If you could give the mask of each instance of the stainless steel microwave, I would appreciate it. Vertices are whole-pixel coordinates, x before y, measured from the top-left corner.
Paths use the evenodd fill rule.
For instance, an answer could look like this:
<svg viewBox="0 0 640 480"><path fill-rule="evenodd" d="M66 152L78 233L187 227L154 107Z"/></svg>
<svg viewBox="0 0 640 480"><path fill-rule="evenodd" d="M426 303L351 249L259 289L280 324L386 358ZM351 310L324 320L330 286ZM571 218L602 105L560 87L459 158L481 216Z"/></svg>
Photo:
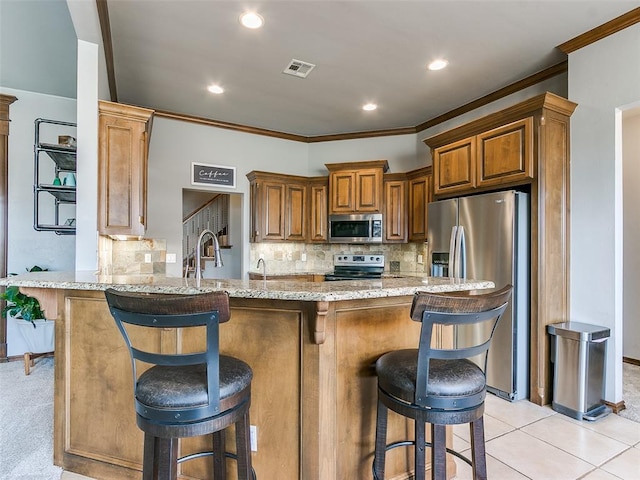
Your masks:
<svg viewBox="0 0 640 480"><path fill-rule="evenodd" d="M382 214L343 214L339 215L329 215L329 243L382 243L383 219Z"/></svg>

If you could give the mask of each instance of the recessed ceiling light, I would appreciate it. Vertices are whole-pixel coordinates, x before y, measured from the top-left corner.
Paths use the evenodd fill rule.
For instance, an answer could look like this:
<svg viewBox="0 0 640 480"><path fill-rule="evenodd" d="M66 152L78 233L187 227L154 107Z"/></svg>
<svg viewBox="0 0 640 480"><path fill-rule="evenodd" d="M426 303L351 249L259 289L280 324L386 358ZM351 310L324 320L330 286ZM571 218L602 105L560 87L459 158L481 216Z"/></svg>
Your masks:
<svg viewBox="0 0 640 480"><path fill-rule="evenodd" d="M262 27L264 23L263 17L258 14L254 12L245 12L240 16L240 20L241 24L247 28L256 29Z"/></svg>
<svg viewBox="0 0 640 480"><path fill-rule="evenodd" d="M368 103L364 105L363 105L362 109L366 111L373 111L377 109L377 105L373 103Z"/></svg>
<svg viewBox="0 0 640 480"><path fill-rule="evenodd" d="M440 70L444 68L448 65L448 61L447 61L443 59L438 59L433 61L428 65L428 69L433 71Z"/></svg>
<svg viewBox="0 0 640 480"><path fill-rule="evenodd" d="M224 91L224 89L218 85L213 84L208 87L207 88L208 91L215 94L222 94Z"/></svg>

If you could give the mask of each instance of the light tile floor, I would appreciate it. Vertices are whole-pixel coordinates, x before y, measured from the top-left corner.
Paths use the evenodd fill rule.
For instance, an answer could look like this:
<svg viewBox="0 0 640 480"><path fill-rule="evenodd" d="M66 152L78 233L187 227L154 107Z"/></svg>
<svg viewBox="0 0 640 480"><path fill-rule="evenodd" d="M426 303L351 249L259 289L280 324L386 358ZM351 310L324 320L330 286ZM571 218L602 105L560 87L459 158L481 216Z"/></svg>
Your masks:
<svg viewBox="0 0 640 480"><path fill-rule="evenodd" d="M549 406L541 407L527 401L509 402L488 394L485 406L485 429L488 472L489 479L504 480L513 479L554 480L640 480L640 424L613 414L595 422L579 421L553 411ZM464 454L469 452L469 434L467 425L454 426L454 448ZM456 458L458 473L456 478L466 480L472 478L471 467Z"/></svg>
<svg viewBox="0 0 640 480"><path fill-rule="evenodd" d="M527 401L509 402L488 394L485 406L485 425L488 477L492 480L640 480L640 424L613 414L595 422L577 421L554 411L548 406L541 407ZM467 425L454 426L454 448L464 454L469 454L469 434ZM458 469L457 480L472 480L471 467L456 458ZM87 480L87 477L64 471L61 480Z"/></svg>

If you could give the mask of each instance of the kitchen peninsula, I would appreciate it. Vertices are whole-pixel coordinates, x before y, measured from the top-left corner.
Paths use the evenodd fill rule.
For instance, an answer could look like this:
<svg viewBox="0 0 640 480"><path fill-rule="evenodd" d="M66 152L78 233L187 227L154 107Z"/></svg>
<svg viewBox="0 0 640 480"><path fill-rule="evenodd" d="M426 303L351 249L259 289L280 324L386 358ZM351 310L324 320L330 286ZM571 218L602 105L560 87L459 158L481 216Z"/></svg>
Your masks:
<svg viewBox="0 0 640 480"><path fill-rule="evenodd" d="M143 440L136 424L132 398L132 382L128 352L108 310L103 291L110 287L127 291L189 294L214 290L228 290L231 304L231 321L221 326L221 351L245 360L253 369L251 424L257 426L257 450L253 454L253 464L259 478L322 479L370 478L374 444L376 383L373 365L378 356L390 350L416 346L420 325L408 317L413 294L418 291L441 292L493 288L492 282L430 277L383 278L378 280L327 282L240 280L201 280L152 276L101 276L86 272L43 272L26 274L0 280L0 285L18 285L22 291L40 299L47 317L56 322L54 430L54 463L65 469L98 479L136 479L140 477ZM160 331L147 342L161 344L164 349L187 351L198 347L202 339L197 335ZM389 478L410 478L410 455L397 449L387 455ZM401 417L390 417L388 441L405 438L412 428ZM191 478L207 478L207 461L202 459L182 465L183 474ZM204 448L203 438L182 440L182 454ZM438 342L447 342L446 332L439 332Z"/></svg>

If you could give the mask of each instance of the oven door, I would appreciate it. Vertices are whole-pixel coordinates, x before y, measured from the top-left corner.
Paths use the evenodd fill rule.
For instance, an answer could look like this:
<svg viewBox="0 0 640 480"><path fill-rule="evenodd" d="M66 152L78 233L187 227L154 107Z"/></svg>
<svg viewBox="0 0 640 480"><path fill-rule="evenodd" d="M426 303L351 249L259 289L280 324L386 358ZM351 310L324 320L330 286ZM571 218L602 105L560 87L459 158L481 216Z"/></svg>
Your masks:
<svg viewBox="0 0 640 480"><path fill-rule="evenodd" d="M336 268L333 273L325 274L325 281L355 280L377 280L381 279L383 269L380 267L361 267L356 269L352 269Z"/></svg>

